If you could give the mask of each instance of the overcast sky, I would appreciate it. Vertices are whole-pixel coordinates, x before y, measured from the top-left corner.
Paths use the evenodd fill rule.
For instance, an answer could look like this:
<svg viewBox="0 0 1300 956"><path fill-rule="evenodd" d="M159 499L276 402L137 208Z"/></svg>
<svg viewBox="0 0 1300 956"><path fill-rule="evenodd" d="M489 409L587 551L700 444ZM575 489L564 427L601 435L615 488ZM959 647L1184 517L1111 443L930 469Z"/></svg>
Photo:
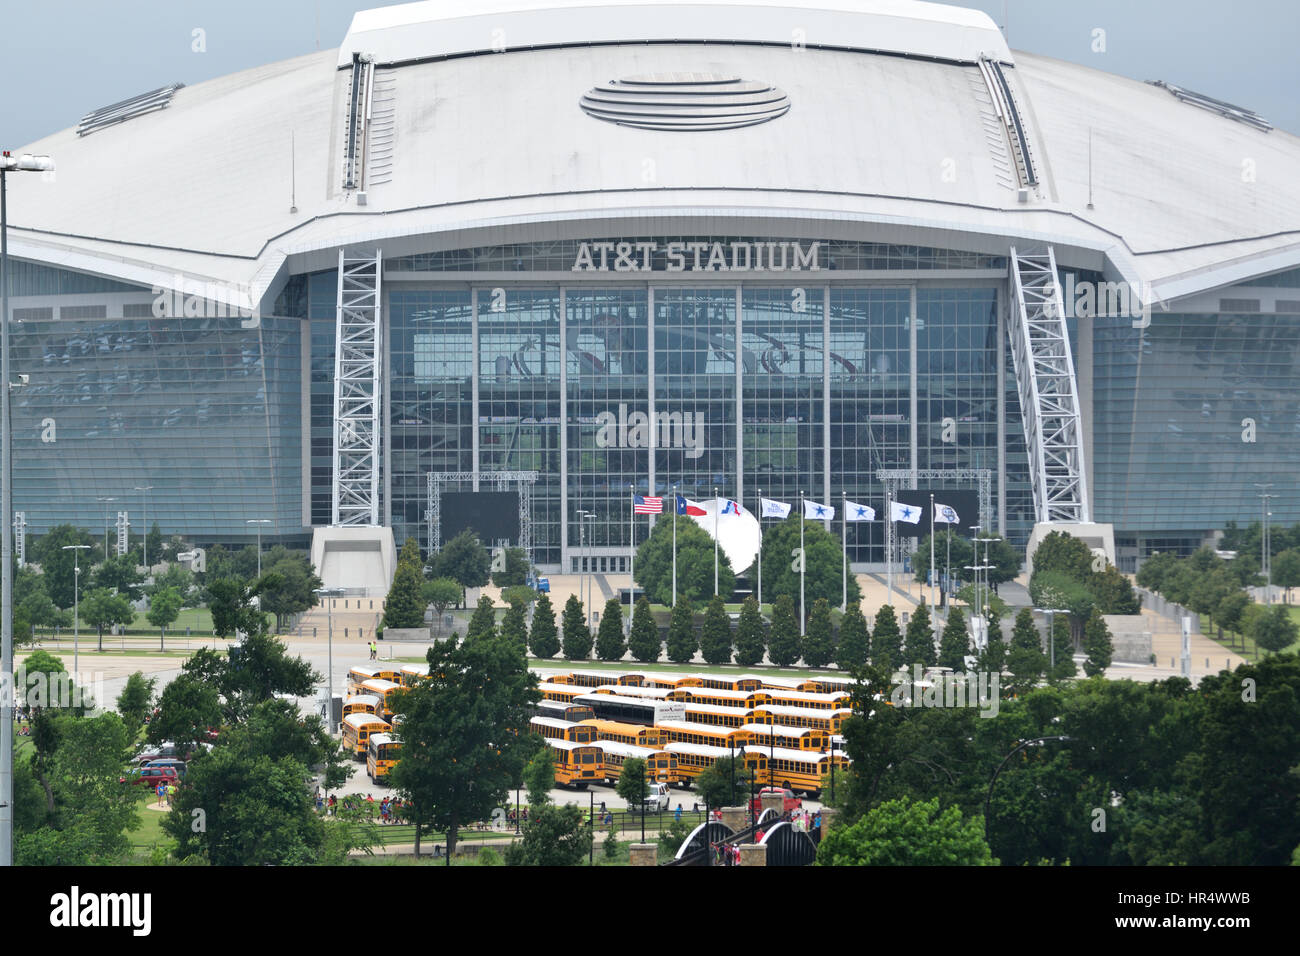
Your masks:
<svg viewBox="0 0 1300 956"><path fill-rule="evenodd" d="M13 150L78 122L81 116L96 108L175 81L192 84L248 68L339 45L355 10L392 5L380 0L4 0L0 17L0 56L6 79L0 86L0 144ZM1300 33L1300 0L1005 0L958 0L955 5L983 9L1000 25L1007 24L1011 48L1064 59L1141 80L1162 79L1256 110L1277 127L1300 135L1300 57L1295 52ZM206 52L192 51L192 30L205 30ZM1094 52L1094 30L1104 30L1105 52Z"/></svg>

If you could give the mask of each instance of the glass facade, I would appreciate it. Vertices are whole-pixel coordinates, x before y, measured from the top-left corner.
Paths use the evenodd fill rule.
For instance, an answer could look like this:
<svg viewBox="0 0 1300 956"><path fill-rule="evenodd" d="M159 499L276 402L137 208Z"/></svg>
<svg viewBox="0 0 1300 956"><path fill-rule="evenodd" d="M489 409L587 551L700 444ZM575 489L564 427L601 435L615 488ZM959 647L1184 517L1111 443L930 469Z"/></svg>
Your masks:
<svg viewBox="0 0 1300 956"><path fill-rule="evenodd" d="M1300 520L1300 503L1294 493L1300 466L1300 325L1295 316L1260 314L1186 314L1155 312L1147 328L1135 328L1132 318L1094 318L1093 458L1095 518L1152 540L1138 543L1140 557L1150 553L1157 539L1193 538L1234 519L1242 524L1260 519L1257 483L1273 482L1272 522L1285 525Z"/></svg>
<svg viewBox="0 0 1300 956"><path fill-rule="evenodd" d="M129 511L134 534L145 532L145 498L135 487L153 485L147 500L148 524L158 523L165 534L184 533L202 542L250 539L249 518L265 518L264 538L301 534L301 321L263 317L256 328L243 328L238 318L155 319L151 317L21 322L11 327L13 373L29 375L28 385L15 391L13 403L15 510L25 512L29 533L40 534L57 524L73 523L101 534L108 512Z"/></svg>

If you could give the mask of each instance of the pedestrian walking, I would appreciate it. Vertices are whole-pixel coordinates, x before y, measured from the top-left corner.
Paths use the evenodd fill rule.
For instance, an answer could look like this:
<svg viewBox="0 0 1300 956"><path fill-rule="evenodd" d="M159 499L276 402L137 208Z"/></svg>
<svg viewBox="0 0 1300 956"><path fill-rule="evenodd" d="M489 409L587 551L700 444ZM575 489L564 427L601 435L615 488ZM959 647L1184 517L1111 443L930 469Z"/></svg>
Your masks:
<svg viewBox="0 0 1300 956"><path fill-rule="evenodd" d="M157 799L157 806L162 807L164 802L165 786L161 781L157 785L156 789Z"/></svg>

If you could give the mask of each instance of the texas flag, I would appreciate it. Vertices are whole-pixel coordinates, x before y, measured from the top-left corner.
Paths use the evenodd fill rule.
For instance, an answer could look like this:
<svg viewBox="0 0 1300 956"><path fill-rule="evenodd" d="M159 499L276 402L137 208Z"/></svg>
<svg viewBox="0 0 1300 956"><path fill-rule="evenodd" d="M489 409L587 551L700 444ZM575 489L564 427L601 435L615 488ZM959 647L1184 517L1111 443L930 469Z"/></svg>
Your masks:
<svg viewBox="0 0 1300 956"><path fill-rule="evenodd" d="M897 502L890 502L890 516L891 520L897 522L899 521L914 524L918 524L920 520L922 512L920 508Z"/></svg>
<svg viewBox="0 0 1300 956"><path fill-rule="evenodd" d="M676 499L676 511L677 515L704 516L709 513L702 504L690 500L677 494Z"/></svg>

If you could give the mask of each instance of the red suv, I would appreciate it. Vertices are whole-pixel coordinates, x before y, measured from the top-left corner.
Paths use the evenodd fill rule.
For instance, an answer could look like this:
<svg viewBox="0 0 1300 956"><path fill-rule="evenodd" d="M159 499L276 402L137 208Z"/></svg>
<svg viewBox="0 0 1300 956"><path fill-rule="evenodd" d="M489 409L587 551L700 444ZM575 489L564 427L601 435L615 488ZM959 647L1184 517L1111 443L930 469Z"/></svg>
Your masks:
<svg viewBox="0 0 1300 956"><path fill-rule="evenodd" d="M141 785L156 788L160 782L167 785L179 784L179 777L175 768L171 766L145 766L128 771L126 775L119 778L119 782L124 784Z"/></svg>
<svg viewBox="0 0 1300 956"><path fill-rule="evenodd" d="M765 787L758 791L760 795L754 798L752 802L751 811L756 814L761 813L763 809L762 794L770 794L779 793L783 795L783 801L782 814L802 808L802 801L789 789L770 787Z"/></svg>

